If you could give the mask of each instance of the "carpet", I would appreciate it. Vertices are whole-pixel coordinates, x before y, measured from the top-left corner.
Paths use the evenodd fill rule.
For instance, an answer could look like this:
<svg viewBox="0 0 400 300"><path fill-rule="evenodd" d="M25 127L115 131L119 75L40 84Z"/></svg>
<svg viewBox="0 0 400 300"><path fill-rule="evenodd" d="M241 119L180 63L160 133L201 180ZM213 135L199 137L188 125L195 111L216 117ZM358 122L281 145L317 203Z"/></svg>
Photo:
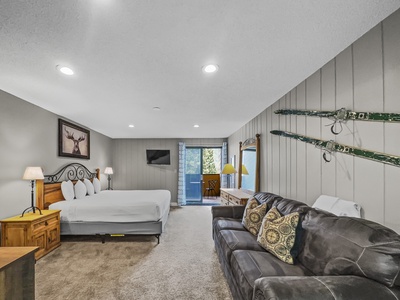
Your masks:
<svg viewBox="0 0 400 300"><path fill-rule="evenodd" d="M211 216L210 207L203 206L172 208L166 226L166 230L161 236L159 246L155 237L123 237L107 238L105 244L101 243L100 239L93 237L63 237L61 246L36 262L36 300L75 299L79 300L92 299L116 300L135 299L141 300L158 299L162 300L177 299L193 299L228 300L232 299L216 255L212 239Z"/></svg>

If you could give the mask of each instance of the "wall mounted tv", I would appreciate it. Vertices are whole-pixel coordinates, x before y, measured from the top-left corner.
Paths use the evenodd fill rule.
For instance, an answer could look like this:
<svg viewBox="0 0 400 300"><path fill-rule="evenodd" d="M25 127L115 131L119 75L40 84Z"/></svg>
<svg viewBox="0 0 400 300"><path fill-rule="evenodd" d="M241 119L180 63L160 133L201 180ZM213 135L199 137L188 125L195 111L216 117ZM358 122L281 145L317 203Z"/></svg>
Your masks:
<svg viewBox="0 0 400 300"><path fill-rule="evenodd" d="M147 148L146 152L147 164L162 165L170 165L170 150L148 150Z"/></svg>

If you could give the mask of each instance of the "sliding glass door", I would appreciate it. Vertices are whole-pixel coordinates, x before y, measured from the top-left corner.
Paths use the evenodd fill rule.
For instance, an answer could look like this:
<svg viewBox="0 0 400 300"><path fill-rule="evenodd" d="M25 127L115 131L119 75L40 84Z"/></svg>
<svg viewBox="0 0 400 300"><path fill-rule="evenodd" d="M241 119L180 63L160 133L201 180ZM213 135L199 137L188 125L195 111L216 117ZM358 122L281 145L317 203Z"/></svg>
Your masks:
<svg viewBox="0 0 400 300"><path fill-rule="evenodd" d="M186 147L186 200L188 204L201 204L203 201L203 196L205 187L208 186L208 182L204 182L203 175L216 174L218 179L218 187L219 185L219 175L221 172L221 154L222 150L218 147L214 148L192 147ZM214 192L215 196L217 193L215 190Z"/></svg>
<svg viewBox="0 0 400 300"><path fill-rule="evenodd" d="M202 203L202 187L201 189L202 183L202 148L188 148L187 146L186 151L186 199L187 203L193 202Z"/></svg>

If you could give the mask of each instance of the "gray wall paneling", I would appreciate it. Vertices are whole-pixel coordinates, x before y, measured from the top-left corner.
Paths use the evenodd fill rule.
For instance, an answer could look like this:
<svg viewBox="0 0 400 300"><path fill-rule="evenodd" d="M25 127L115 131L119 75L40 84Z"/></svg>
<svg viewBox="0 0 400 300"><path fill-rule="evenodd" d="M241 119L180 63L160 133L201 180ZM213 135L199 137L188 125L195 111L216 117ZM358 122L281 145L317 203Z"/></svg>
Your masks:
<svg viewBox="0 0 400 300"><path fill-rule="evenodd" d="M400 112L400 40L399 36L400 28L400 10L395 13L396 17L392 17L383 23L383 59L384 81L384 112ZM384 165L384 211L385 223L400 233L400 225L398 219L400 187L399 181L400 175L400 168L388 165ZM400 156L400 145L399 124L389 123L384 123L384 152L395 155Z"/></svg>
<svg viewBox="0 0 400 300"><path fill-rule="evenodd" d="M378 25L353 44L354 80L354 109L357 111L383 111L383 95L382 50L381 25ZM354 161L355 181L355 196L354 201L361 204L365 213L365 218L372 219L380 223L384 222L382 199L384 199L383 186L383 164L356 157ZM354 126L355 146L366 149L370 149L383 152L383 122L371 122L355 121ZM380 201L370 201L373 199L380 199ZM365 175L370 174L374 176Z"/></svg>
<svg viewBox="0 0 400 300"><path fill-rule="evenodd" d="M344 124L343 132L337 136L332 134L328 125L332 122L327 119L299 116L281 116L273 113L276 109L287 108L322 110L331 110L343 108L360 111L371 111L400 112L400 30L400 11L397 11L339 54L333 59L269 107L258 116L229 137L229 155L238 154L238 142L261 133L261 190L271 192L312 204L320 194L325 194L335 196L358 203L362 206L365 218L381 223L400 233L400 220L397 213L400 209L398 198L400 191L400 168L335 152L330 163L325 163L322 158L322 151L309 144L271 135L270 130L286 130L322 139L335 140L340 143L400 156L400 123L349 121ZM260 125L260 120L266 123Z"/></svg>

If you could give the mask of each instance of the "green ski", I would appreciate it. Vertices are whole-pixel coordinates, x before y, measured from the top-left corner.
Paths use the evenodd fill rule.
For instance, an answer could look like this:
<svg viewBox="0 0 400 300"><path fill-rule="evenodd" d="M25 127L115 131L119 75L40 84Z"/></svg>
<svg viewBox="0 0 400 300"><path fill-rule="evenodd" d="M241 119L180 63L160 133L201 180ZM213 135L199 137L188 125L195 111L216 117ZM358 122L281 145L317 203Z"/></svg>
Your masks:
<svg viewBox="0 0 400 300"><path fill-rule="evenodd" d="M330 161L327 156L327 154L331 154L333 152L338 152L375 161L396 166L400 166L400 157L383 153L377 152L340 144L335 142L331 140L322 140L293 133L285 131L273 130L270 134L291 138L314 145L316 147L324 150L323 157L326 162Z"/></svg>
<svg viewBox="0 0 400 300"><path fill-rule="evenodd" d="M324 117L333 120L334 122L332 125L331 130L333 134L338 134L342 131L337 132L334 130L336 123L340 124L349 120L377 121L386 122L400 122L400 114L396 113L388 113L366 112L356 112L349 110L344 109L346 108L342 108L335 111L326 111L306 110L284 109L276 110L275 113L285 115L300 115L309 116Z"/></svg>

